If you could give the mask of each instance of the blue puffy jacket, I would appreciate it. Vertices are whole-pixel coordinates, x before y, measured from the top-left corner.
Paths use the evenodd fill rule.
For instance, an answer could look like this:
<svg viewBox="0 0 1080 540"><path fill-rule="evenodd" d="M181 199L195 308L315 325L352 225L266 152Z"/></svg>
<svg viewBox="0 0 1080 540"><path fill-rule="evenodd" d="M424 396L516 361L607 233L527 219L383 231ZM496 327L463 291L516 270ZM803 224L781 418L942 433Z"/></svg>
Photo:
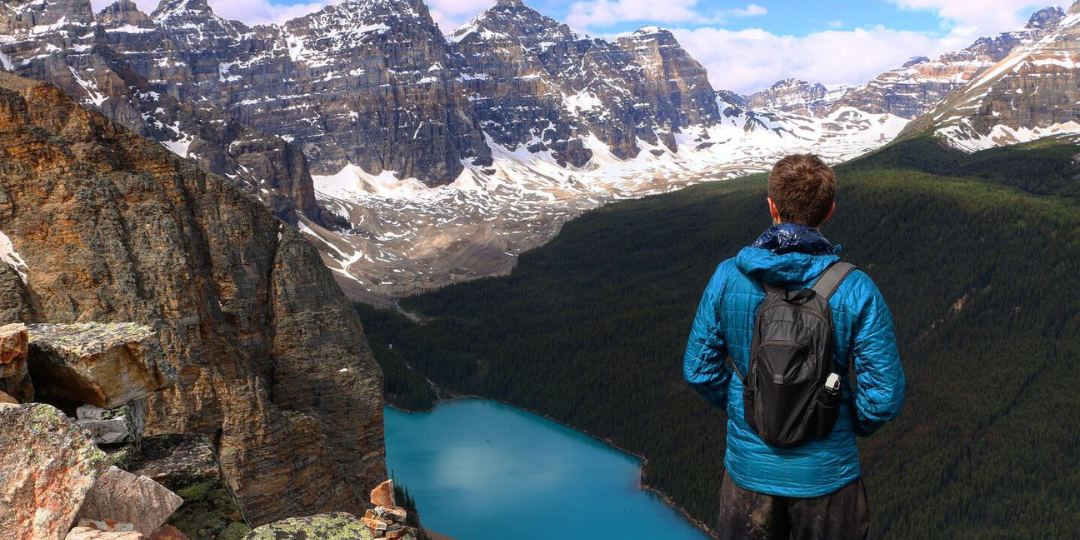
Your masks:
<svg viewBox="0 0 1080 540"><path fill-rule="evenodd" d="M809 287L838 256L817 230L783 225L769 230L754 246L743 249L736 258L724 261L717 269L700 303L684 359L684 375L688 383L716 406L727 410L727 451L724 464L730 478L744 489L771 495L802 498L826 495L861 477L855 434L867 435L895 417L901 408L906 384L897 349L892 317L879 290L866 274L857 270L848 276L829 302L834 318L836 362L853 358L858 384L857 390L850 387L845 377L844 395L847 402L830 437L783 450L766 445L743 419L743 385L725 362L729 354L742 373L748 373L751 340L757 310L765 295L760 279L779 288L798 289Z"/></svg>

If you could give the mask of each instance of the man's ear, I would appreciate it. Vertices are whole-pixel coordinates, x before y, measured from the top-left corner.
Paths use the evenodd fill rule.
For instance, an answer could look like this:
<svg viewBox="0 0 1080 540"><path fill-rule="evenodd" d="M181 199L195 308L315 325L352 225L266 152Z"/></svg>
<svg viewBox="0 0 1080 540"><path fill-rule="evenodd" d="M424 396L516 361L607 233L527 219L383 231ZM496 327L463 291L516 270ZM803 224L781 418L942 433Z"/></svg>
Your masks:
<svg viewBox="0 0 1080 540"><path fill-rule="evenodd" d="M778 224L781 222L779 214L775 204L771 198L767 198L767 200L770 211L771 216L773 220L774 224Z"/></svg>
<svg viewBox="0 0 1080 540"><path fill-rule="evenodd" d="M823 223L829 220L833 215L836 209L836 205L835 201L832 205L830 210L826 217L824 218Z"/></svg>

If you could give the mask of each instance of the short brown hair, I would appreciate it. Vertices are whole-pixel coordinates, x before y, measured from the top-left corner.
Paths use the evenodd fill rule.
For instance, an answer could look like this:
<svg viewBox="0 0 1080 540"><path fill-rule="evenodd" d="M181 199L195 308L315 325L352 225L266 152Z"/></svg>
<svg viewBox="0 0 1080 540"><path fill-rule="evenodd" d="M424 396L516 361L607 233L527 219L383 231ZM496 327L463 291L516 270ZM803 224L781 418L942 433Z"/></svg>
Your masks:
<svg viewBox="0 0 1080 540"><path fill-rule="evenodd" d="M816 155L808 154L787 156L775 164L770 174L768 184L768 194L774 203L782 221L816 228L828 217L835 199L837 181L834 171Z"/></svg>

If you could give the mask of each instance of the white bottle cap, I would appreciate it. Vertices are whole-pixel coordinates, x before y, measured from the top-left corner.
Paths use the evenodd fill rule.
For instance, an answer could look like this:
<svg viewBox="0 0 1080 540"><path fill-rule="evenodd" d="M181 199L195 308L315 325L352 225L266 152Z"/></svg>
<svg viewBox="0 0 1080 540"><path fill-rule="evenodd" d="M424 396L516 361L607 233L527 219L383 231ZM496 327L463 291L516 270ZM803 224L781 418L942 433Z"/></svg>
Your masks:
<svg viewBox="0 0 1080 540"><path fill-rule="evenodd" d="M835 373L831 373L827 378L825 386L829 389L836 390L840 388L840 379L839 375Z"/></svg>

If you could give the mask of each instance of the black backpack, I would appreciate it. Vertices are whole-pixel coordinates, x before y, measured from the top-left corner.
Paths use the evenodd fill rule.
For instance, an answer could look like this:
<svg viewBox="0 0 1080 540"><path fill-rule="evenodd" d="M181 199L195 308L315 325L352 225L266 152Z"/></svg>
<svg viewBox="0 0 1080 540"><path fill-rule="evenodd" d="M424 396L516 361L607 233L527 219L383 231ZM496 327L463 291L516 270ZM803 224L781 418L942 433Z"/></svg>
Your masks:
<svg viewBox="0 0 1080 540"><path fill-rule="evenodd" d="M752 341L748 376L744 377L732 363L733 368L744 386L744 418L767 445L784 448L797 446L811 440L824 438L831 433L838 417L842 400L840 379L844 371L834 359L834 329L828 301L843 281L856 267L850 264L837 262L830 266L818 279L811 289L788 291L762 283L767 294L757 313Z"/></svg>

